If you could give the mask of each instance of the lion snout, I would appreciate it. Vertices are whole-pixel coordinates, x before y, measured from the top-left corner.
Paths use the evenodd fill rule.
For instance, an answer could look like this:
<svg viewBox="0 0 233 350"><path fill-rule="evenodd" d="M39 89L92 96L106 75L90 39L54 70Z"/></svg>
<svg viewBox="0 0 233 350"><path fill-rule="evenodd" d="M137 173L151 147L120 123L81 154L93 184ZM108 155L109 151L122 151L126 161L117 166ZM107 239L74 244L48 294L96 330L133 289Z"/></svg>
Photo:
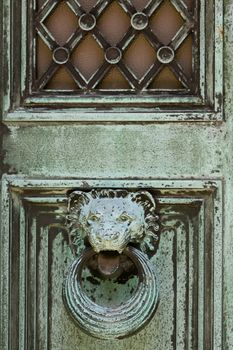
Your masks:
<svg viewBox="0 0 233 350"><path fill-rule="evenodd" d="M120 235L120 233L118 232L114 232L108 231L103 234L100 233L100 234L96 236L100 238L100 239L102 238L104 240L108 241L115 240L119 239Z"/></svg>
<svg viewBox="0 0 233 350"><path fill-rule="evenodd" d="M95 234L90 234L88 238L91 245L96 252L105 251L107 250L112 251L116 251L120 253L124 250L128 243L128 241L124 234L119 233L121 232L115 232L109 231L107 232L99 232Z"/></svg>

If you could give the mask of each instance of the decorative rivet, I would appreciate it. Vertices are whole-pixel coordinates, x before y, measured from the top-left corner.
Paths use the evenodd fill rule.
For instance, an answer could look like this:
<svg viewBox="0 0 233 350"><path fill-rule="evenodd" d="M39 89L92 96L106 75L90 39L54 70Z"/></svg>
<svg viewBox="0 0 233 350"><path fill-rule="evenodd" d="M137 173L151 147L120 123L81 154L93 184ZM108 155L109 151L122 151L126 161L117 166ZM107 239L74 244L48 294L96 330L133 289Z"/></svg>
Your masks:
<svg viewBox="0 0 233 350"><path fill-rule="evenodd" d="M163 46L162 48L161 46L157 53L157 57L160 62L164 64L168 64L168 63L172 62L175 56L174 50L168 46Z"/></svg>
<svg viewBox="0 0 233 350"><path fill-rule="evenodd" d="M56 63L61 65L66 63L69 60L70 54L68 49L64 47L60 47L56 48L53 52L53 59Z"/></svg>
<svg viewBox="0 0 233 350"><path fill-rule="evenodd" d="M131 24L134 29L138 30L142 30L146 28L148 24L148 16L145 14L141 12L136 12L131 18Z"/></svg>
<svg viewBox="0 0 233 350"><path fill-rule="evenodd" d="M81 16L79 19L79 25L81 29L85 31L89 31L93 29L95 27L96 23L96 19L94 15L87 13L86 13L82 15Z"/></svg>
<svg viewBox="0 0 233 350"><path fill-rule="evenodd" d="M105 58L108 63L112 64L116 64L120 61L122 57L122 53L120 49L116 47L110 47L106 49L105 54Z"/></svg>

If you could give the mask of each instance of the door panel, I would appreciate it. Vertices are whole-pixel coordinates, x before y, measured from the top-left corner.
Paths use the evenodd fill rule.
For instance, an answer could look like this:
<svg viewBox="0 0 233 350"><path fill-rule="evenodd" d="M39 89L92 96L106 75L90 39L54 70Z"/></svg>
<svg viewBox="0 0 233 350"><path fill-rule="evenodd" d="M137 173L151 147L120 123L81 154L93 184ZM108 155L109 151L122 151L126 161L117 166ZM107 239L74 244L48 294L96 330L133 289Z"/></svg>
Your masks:
<svg viewBox="0 0 233 350"><path fill-rule="evenodd" d="M189 75L192 68L195 83L192 91L180 92L163 90L171 75L165 74L146 92L128 88L127 79L114 72L101 83L111 92L90 91L86 93L75 85L72 76L62 75L51 82L54 91L37 89L37 79L51 63L52 54L42 39L34 40L42 24L35 21L38 15L36 4L45 5L46 1L7 1L0 4L3 21L0 46L4 54L0 59L4 70L1 82L2 155L1 160L2 187L1 196L1 311L1 332L0 348L6 350L56 350L94 350L109 346L113 349L206 350L229 350L233 349L232 254L232 151L233 111L232 100L233 62L232 58L233 6L230 0L224 1L224 24L222 1L164 1L160 9L164 15L155 17L150 25L159 32L168 12L175 15L168 28L177 31L181 20L173 4L186 4L195 21L192 37L176 58ZM62 301L62 287L65 273L73 258L69 245L65 216L67 209L67 194L74 189L87 191L93 188L123 188L131 190L142 188L150 192L156 200L160 217L160 241L158 251L151 261L157 270L160 300L156 313L150 323L139 333L123 340L102 341L85 334L69 318ZM89 50L102 62L104 54L88 34L87 39L72 57L73 63L90 75L94 69ZM148 52L145 67L157 56L157 51L150 47L141 34L126 55L124 60L140 75L141 66L134 52ZM112 11L116 11L127 28L130 21L127 12L115 2L105 16L108 23ZM62 4L66 9L71 32L75 27L74 5L78 1L72 0ZM138 0L131 2L140 12L147 2ZM118 94L112 90L118 78L124 89ZM99 293L95 286L85 283L93 298ZM60 83L71 86L73 91L57 91ZM121 299L128 292L127 287L119 293ZM106 24L104 16L100 24L104 32ZM56 30L51 14L49 26ZM190 59L190 46L194 55ZM79 1L84 8L87 2Z"/></svg>
<svg viewBox="0 0 233 350"><path fill-rule="evenodd" d="M139 180L93 180L83 179L78 181L65 179L55 180L41 180L27 179L17 176L9 176L4 179L3 185L5 194L4 209L4 238L10 232L10 239L4 239L4 251L9 252L5 257L4 271L6 280L10 277L10 294L5 293L4 316L13 324L18 324L19 328L14 330L16 336L10 339L10 348L27 348L52 349L92 349L93 338L86 335L73 324L63 305L61 296L64 274L73 259L70 249L65 221L66 207L66 192L74 188L149 188L157 201L161 224L161 238L158 251L153 259L156 269L160 287L160 302L153 321L142 331L128 340L111 341L111 345L115 350L131 346L139 350L143 346L147 349L212 349L213 343L221 345L221 322L222 274L222 244L221 240L222 222L221 181ZM90 283L92 297L98 295L98 289L94 283ZM95 349L101 349L106 342L95 340ZM12 226L8 224L12 219Z"/></svg>

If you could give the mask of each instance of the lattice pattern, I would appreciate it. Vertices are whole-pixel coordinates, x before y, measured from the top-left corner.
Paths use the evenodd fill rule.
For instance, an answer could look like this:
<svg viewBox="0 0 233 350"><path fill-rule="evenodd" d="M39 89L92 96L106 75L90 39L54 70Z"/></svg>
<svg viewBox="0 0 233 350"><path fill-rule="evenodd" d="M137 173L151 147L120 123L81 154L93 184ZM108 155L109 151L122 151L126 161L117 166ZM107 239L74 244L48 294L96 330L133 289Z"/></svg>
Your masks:
<svg viewBox="0 0 233 350"><path fill-rule="evenodd" d="M198 32L197 5L196 0L190 6L190 1L174 0L128 1L120 0L116 1L108 0L90 1L86 2L75 0L60 1L56 0L38 1L34 19L35 32L40 41L36 48L38 61L40 47L44 46L44 50L47 50L47 65L43 72L38 72L38 64L33 90L38 91L50 89L52 81L59 70L66 70L69 74L71 90L85 91L97 91L103 89L116 90L123 89L136 92L162 90L158 82L168 69L176 82L167 86L166 90L180 90L190 93L195 91L196 87L197 66L196 68L198 45L197 40ZM160 14L165 3L169 5L171 10L175 12L176 16L180 15L180 24L170 40L166 43L162 34L156 28ZM66 7L66 11L71 11L74 18L74 25L70 24L71 33L66 39L65 34L66 28L60 30L63 42L52 33L52 26L48 24L52 16L56 16L56 11L61 4ZM117 16L116 6L124 12L123 16L127 17L122 25L120 21L117 30L109 25L109 30L115 38L115 42L108 39L108 35L102 30L108 10L111 15ZM88 55L88 49L95 46L93 64L89 71L76 64L83 51ZM146 64L146 57L143 61L138 73L133 68L133 55L143 55L144 46L147 54L151 50L150 59ZM106 82L110 73L116 76L120 74L125 83L121 87L113 83L109 89ZM191 52L187 61L181 48L190 42ZM187 64L191 67L191 74L187 74ZM54 84L54 89L59 91L59 85ZM144 44L137 44L141 40ZM89 41L93 44L86 45ZM93 55L91 49L89 55ZM87 3L91 4L88 9Z"/></svg>

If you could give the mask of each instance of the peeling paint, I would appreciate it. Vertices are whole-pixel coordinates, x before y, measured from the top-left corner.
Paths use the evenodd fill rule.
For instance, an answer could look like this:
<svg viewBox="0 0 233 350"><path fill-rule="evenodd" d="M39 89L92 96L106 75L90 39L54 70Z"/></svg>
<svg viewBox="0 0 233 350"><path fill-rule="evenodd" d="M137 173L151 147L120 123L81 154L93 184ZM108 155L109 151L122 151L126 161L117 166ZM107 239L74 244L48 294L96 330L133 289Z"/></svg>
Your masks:
<svg viewBox="0 0 233 350"><path fill-rule="evenodd" d="M233 255L233 202L232 198L233 140L233 62L232 58L233 40L233 0L224 0L224 27L222 13L222 1L201 2L202 10L206 6L209 23L215 23L215 55L210 44L212 36L207 26L208 41L204 41L204 29L201 40L210 64L205 65L205 57L201 56L202 76L201 86L202 100L186 98L184 108L177 109L178 99L160 99L145 107L110 107L109 99L103 99L99 107L93 105L88 111L84 108L74 109L75 98L55 97L47 109L48 101L46 96L40 99L26 97L25 101L15 97L17 86L25 87L25 63L15 83L16 91L12 88L12 80L19 64L13 67L9 54L13 52L18 57L20 51L14 51L15 37L10 35L8 16L13 9L11 0L2 1L4 22L2 46L5 53L4 98L2 118L7 126L2 126L1 170L3 174L2 211L7 214L2 217L2 272L1 301L2 336L0 345L2 349L18 348L25 350L25 319L16 315L25 315L25 301L28 305L27 314L34 315L28 329L32 337L36 336L30 328L37 321L37 343L40 349L99 350L109 346L113 350L133 349L138 350L165 350L197 349L232 350L233 346L233 279L232 275ZM75 327L66 314L61 301L61 287L64 270L71 262L68 243L57 212L65 207L65 193L76 186L85 189L104 186L123 186L117 179L125 179L124 186L130 188L152 188L156 196L160 195L160 206L165 220L158 254L153 261L157 267L161 298L156 316L146 328L132 338L116 341L93 340ZM7 324L8 307L7 288L12 269L14 269L15 282L11 286L11 293L17 294L17 277L20 284L20 297L13 300L11 307L20 311L10 316L11 324L20 324L8 338L7 330L12 330ZM203 274L197 272L210 268L211 263L215 273L212 280L205 281ZM20 245L14 246L17 259L8 258L9 246L13 241ZM24 274L26 252L30 262L28 271L29 285ZM212 242L211 249L204 265L205 249L208 242ZM27 229L30 240L29 251L24 250L28 243L25 233ZM14 203L12 209L8 198L8 186ZM210 12L215 5L216 21L214 21ZM214 283L214 292L203 283ZM26 62L25 45L22 49L23 62ZM25 17L22 41L26 40ZM9 233L13 228L14 240L9 241ZM193 309L199 316L198 322L193 315ZM62 106L64 101L70 106L66 110ZM38 285L36 305L34 289ZM9 226L9 217L14 219L13 225ZM193 330L199 333L199 337L193 337ZM222 49L224 49L224 67L222 60ZM205 19L203 15L200 22L205 25ZM14 106L10 105L10 96L14 101ZM174 248L178 253L178 260L174 254ZM9 173L22 174L10 177ZM56 204L51 204L56 194ZM26 293L31 298L24 301ZM200 288L195 290L197 281ZM52 225L46 226L50 219ZM223 290L223 308L221 302ZM19 263L20 269L14 267ZM8 213L14 210L14 215ZM36 263L38 268L35 274Z"/></svg>

